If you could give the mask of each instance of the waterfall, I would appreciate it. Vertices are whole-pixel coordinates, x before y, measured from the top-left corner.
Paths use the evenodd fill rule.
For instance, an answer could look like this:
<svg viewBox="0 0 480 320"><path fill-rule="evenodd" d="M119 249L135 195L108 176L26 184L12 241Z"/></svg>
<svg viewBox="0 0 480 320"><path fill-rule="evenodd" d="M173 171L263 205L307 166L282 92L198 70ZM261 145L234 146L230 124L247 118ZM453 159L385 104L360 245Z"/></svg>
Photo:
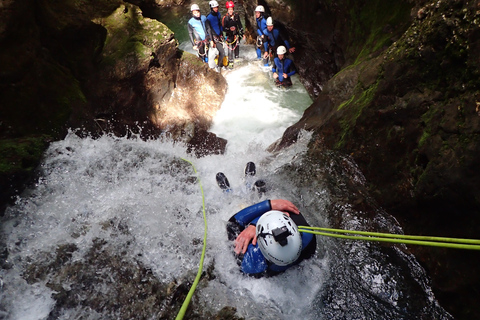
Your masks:
<svg viewBox="0 0 480 320"><path fill-rule="evenodd" d="M197 159L186 153L183 145L163 139L149 140L119 138L106 135L97 139L79 137L73 132L50 146L38 171L38 182L19 196L15 204L7 209L2 222L1 240L9 254L2 260L0 319L142 319L173 318L181 299L175 294L182 286L190 284L198 268L204 229L200 183L203 187L208 227L207 248L204 269L208 271L192 302L192 308L204 314L214 314L226 306L234 307L238 316L250 319L406 319L430 316L437 319L450 319L432 295L425 273L412 256L401 248L319 238L316 256L275 277L256 279L241 274L232 252L232 244L227 239L225 227L230 216L244 207L268 198L286 198L295 203L312 225L327 226L333 213L328 211L334 208L347 227L358 228L371 224L398 231L394 220L380 210L369 221L351 206L337 204L338 196L332 189L348 198L344 171L353 172L354 180L362 184L362 176L346 158L336 161L334 156L320 163L309 163L305 154L311 136L305 132L296 144L274 156L265 151L289 126L298 120L311 101L295 75L293 88L286 91L275 88L270 73L261 70L252 47L242 46L243 57L234 71L224 73L230 85L225 100L211 130L229 141L225 155L212 155ZM243 170L248 160L257 163L257 177L267 181L268 192L260 196L246 187ZM215 175L219 170L227 174L233 190L224 194L216 184ZM183 158L192 160L198 174ZM160 292L167 292L162 301Z"/></svg>

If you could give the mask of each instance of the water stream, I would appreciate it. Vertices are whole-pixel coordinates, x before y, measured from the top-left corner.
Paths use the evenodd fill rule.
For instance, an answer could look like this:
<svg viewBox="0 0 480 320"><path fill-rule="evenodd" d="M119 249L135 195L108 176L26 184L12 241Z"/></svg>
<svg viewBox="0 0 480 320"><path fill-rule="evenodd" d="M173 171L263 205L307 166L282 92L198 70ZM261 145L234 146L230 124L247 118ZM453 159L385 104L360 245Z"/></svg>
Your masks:
<svg viewBox="0 0 480 320"><path fill-rule="evenodd" d="M297 77L293 79L294 87L287 91L275 88L270 74L262 71L255 59L253 47L243 46L241 50L242 60L233 71L225 73L229 86L226 98L211 130L229 141L225 155L214 155L196 159L185 152L185 147L162 139L147 141L106 136L97 139L81 138L71 131L64 140L53 143L46 153L38 172L38 183L18 197L15 205L7 209L1 228L1 240L9 252L2 255L0 319L131 319L119 305L122 295L118 286L129 266L139 263L148 268L152 279L167 286L180 279L191 278L196 273L200 257L204 227L199 179L204 190L208 227L207 250L205 265L213 275L207 284L199 287L192 303L214 313L226 306L236 307L238 317L252 319L449 319L432 294L425 273L412 256L400 249L369 244L318 238L317 255L276 277L256 279L241 275L232 253L232 246L227 240L225 226L229 217L241 208L267 198L287 198L297 204L312 225L327 226L331 213L325 212L336 205L331 191L349 193L342 178L346 169L361 183L363 178L353 164L344 159L342 168L324 163L307 163L304 156L310 136L307 132L295 145L274 156L264 150L290 125L298 120L311 101ZM347 204L335 207L345 221L345 227L358 228L374 223L387 229L399 231L395 221L381 211L369 222ZM246 188L243 174L244 166L250 160L257 164L257 176L266 180L269 190L262 198ZM233 193L225 194L216 186L215 175L219 170L226 174L233 188ZM87 279L85 267L76 273L67 271L82 264L91 264L92 276ZM182 158L192 160L198 172L197 176ZM146 301L147 297L132 296L130 302ZM101 260L103 256L120 258L122 263L115 264L112 258ZM74 302L57 307L59 299ZM92 247L102 251L92 259ZM336 186L330 189L318 177ZM151 313L151 319L157 319L160 311ZM89 296L98 297L93 302Z"/></svg>

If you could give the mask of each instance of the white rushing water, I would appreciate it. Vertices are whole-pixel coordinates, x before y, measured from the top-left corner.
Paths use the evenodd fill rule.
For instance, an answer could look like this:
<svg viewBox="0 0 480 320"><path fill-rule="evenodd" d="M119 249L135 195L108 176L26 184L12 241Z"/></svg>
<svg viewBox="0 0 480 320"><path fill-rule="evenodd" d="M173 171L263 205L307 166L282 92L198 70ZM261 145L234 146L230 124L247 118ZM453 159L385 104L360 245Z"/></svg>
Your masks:
<svg viewBox="0 0 480 320"><path fill-rule="evenodd" d="M245 188L243 178L244 165L249 161L257 162L257 176L262 177L270 174L305 150L308 136L276 158L270 158L265 148L279 138L286 128L297 121L311 101L298 79L294 78L294 87L287 91L275 88L270 74L262 71L254 57L253 48L247 46L241 54L246 58L226 75L230 87L211 131L229 140L226 154L195 159L186 153L183 146L160 140L146 141L105 136L98 139L81 138L70 132L64 140L53 143L45 155L38 183L19 197L15 206L7 209L2 229L9 255L8 260L9 268L1 270L2 287L1 304L8 319L46 319L55 304L54 291L48 284L54 275L32 279L32 266L46 264L58 248L66 244L74 244L79 248L73 253L72 262L84 260L95 239L102 239L120 252L124 250L128 258L141 260L161 282L168 283L198 269L204 229L201 194L198 183L187 183L195 175L192 168L182 158L191 160L194 164L203 187L208 220L208 244L205 265L214 264L216 277L207 287L197 289L205 307L217 311L225 305L237 307L239 315L251 319L279 319L308 318L312 301L320 289L326 276L325 260L317 258L274 278L254 279L242 276L233 257L231 243L227 242L225 226L229 217L242 208L262 199ZM227 174L234 191L230 194L223 194L216 184L215 175L219 170ZM103 318L90 311L65 310L60 318ZM285 196L272 185L268 197L275 198ZM96 284L98 290L108 291L108 281ZM62 287L68 288L73 283L63 282Z"/></svg>
<svg viewBox="0 0 480 320"><path fill-rule="evenodd" d="M301 163L311 136L305 132L294 145L273 156L264 150L279 138L286 128L299 120L311 101L297 76L293 76L293 87L288 90L275 88L270 72L264 72L255 58L254 47L241 45L241 58L234 70L224 73L229 85L225 100L215 119L211 131L228 140L226 153L197 159L186 153L184 146L160 139L147 141L106 136L97 139L81 138L71 131L64 140L53 143L47 151L39 171L39 182L19 196L14 206L7 208L1 227L1 243L6 245L8 257L0 270L0 319L24 320L57 319L127 319L129 315L112 313L107 307L90 308L88 295L107 298L100 303L121 303L115 282L122 284L119 274L138 262L152 273L153 277L166 286L192 281L199 265L204 231L201 184L204 196L208 229L204 270L211 267L214 277L196 289L194 304L213 314L226 306L236 307L238 317L253 319L452 319L435 301L423 270L412 256L402 249L352 241L335 241L317 237L317 252L315 256L275 277L256 279L241 274L232 252L232 243L227 240L226 225L229 218L244 207L265 199L287 198L297 205L312 226L327 226L325 209L346 228L401 231L396 222L379 208L367 214L344 201L365 180L350 158L334 156L305 165ZM245 187L244 166L250 160L257 164L257 178L266 180L269 191L261 197ZM224 194L216 184L215 174L224 171L234 192ZM56 307L57 300L64 298L71 302ZM119 259L110 264L102 260L102 255L110 259ZM167 300L160 308L169 308ZM188 162L194 163L197 174ZM328 190L323 181L331 183ZM181 47L188 49L188 45L182 42ZM130 303L137 304L136 296Z"/></svg>

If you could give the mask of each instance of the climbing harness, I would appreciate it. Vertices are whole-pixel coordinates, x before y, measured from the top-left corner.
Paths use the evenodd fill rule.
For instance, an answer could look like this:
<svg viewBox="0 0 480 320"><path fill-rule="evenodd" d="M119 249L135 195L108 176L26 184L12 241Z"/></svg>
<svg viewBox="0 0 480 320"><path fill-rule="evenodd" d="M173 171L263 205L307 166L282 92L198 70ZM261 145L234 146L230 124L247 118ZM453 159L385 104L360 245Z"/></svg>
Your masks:
<svg viewBox="0 0 480 320"><path fill-rule="evenodd" d="M205 198L203 189L200 178L198 176L198 181L202 196L202 208L205 228L204 229L203 247L198 270L197 274L191 288L190 289L177 315L176 320L180 320L183 319L194 292L198 284L201 277L205 255L206 248L207 232L207 223L205 207ZM190 164L194 171L197 175L197 170L192 162L186 159L182 158L182 159Z"/></svg>
<svg viewBox="0 0 480 320"><path fill-rule="evenodd" d="M198 49L197 51L199 56L203 57L207 55L208 53L209 48L208 44L209 44L207 40L205 39L206 40L199 41L197 45L197 42L196 45ZM199 48L198 44L201 44L202 42L205 49L204 50L204 54L201 54Z"/></svg>
<svg viewBox="0 0 480 320"><path fill-rule="evenodd" d="M231 51L235 50L239 43L238 42L237 35L235 35L233 41L229 43L227 40L228 39L225 39L225 43L228 49L233 50ZM233 44L235 44L235 47L231 48L232 47L228 46Z"/></svg>
<svg viewBox="0 0 480 320"><path fill-rule="evenodd" d="M327 228L323 228L307 226L298 226L299 231L319 235L338 238L354 240L373 241L394 243L429 246L474 250L480 250L480 240L474 239L450 238L444 237L422 236L407 235L384 233L349 230Z"/></svg>

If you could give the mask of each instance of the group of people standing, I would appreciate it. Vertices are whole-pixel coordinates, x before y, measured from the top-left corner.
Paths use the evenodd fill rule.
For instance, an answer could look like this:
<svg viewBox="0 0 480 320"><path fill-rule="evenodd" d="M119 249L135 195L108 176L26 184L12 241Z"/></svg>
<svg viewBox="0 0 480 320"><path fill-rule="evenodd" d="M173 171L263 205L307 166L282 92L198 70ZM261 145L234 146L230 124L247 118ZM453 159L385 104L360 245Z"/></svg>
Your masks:
<svg viewBox="0 0 480 320"><path fill-rule="evenodd" d="M207 16L201 15L199 6L196 3L191 6L192 17L188 22L188 27L189 35L193 48L204 61L209 63L210 67L215 68L219 73L222 67L233 69L235 59L239 57L239 47L240 39L245 39L244 31L239 14L234 12L234 1L226 1L227 13L222 17L219 11L219 5L217 1L213 0L209 2L210 12ZM291 76L296 73L294 65L291 59L286 58L286 53L293 53L295 50L278 29L274 28L273 18L269 17L265 17L265 10L263 6L259 5L255 10L257 38L256 44L257 60L263 60L264 67L272 67L273 77L277 86L281 86L288 87L292 85ZM225 54L225 47L227 51Z"/></svg>
<svg viewBox="0 0 480 320"><path fill-rule="evenodd" d="M227 14L222 17L219 11L219 5L217 1L213 0L209 2L210 12L207 16L201 15L199 6L196 4L191 5L192 18L187 22L190 40L193 46L193 49L197 51L199 56L206 62L210 62L210 66L214 66L218 72L223 67L228 67L233 70L234 59L239 58L239 43L241 38L245 38L243 27L239 15L234 12L234 1L226 1ZM215 64L211 61L217 56L218 51L218 58ZM227 50L227 55L225 55L225 51L224 44ZM223 61L225 56L228 61Z"/></svg>

